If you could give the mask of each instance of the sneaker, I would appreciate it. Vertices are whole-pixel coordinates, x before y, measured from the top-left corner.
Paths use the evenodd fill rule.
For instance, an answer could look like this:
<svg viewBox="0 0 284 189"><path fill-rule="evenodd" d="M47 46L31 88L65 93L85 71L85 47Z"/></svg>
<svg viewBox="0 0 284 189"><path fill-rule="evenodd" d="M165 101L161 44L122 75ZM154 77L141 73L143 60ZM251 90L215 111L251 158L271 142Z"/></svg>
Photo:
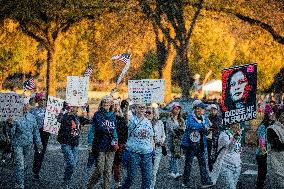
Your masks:
<svg viewBox="0 0 284 189"><path fill-rule="evenodd" d="M183 174L177 173L176 175L175 173L175 177L176 179L181 177L182 175Z"/></svg>
<svg viewBox="0 0 284 189"><path fill-rule="evenodd" d="M35 174L34 173L33 178L32 180L36 182L37 181L39 181L40 177L39 178L39 174Z"/></svg>
<svg viewBox="0 0 284 189"><path fill-rule="evenodd" d="M201 185L201 188L208 188L214 186L213 182L209 181L211 182L207 182L206 184Z"/></svg>
<svg viewBox="0 0 284 189"><path fill-rule="evenodd" d="M24 189L24 186L22 185L16 184L14 188L17 189Z"/></svg>
<svg viewBox="0 0 284 189"><path fill-rule="evenodd" d="M171 172L170 174L169 172L169 176L175 178L176 178L176 174L175 174Z"/></svg>
<svg viewBox="0 0 284 189"><path fill-rule="evenodd" d="M182 187L185 188L192 188L187 184L182 183Z"/></svg>
<svg viewBox="0 0 284 189"><path fill-rule="evenodd" d="M116 182L115 184L115 188L118 188L122 186L121 182Z"/></svg>

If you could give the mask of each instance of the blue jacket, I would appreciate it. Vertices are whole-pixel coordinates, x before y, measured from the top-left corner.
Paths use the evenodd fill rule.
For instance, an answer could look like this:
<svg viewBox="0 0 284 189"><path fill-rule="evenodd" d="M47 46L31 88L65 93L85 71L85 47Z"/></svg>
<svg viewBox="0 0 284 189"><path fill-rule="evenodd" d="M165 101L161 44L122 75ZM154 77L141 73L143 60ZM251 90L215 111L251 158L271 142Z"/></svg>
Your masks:
<svg viewBox="0 0 284 189"><path fill-rule="evenodd" d="M41 141L37 123L35 116L30 113L26 113L23 117L18 119L19 120L14 121L11 131L12 136L12 140L11 141L13 146L29 146L33 145L33 142L34 140L37 145L41 145Z"/></svg>
<svg viewBox="0 0 284 189"><path fill-rule="evenodd" d="M93 151L102 152L113 151L111 143L114 141L118 142L118 138L116 129L117 125L116 118L115 114L112 112L106 112L101 108L99 111L95 112L93 119L94 130L93 147Z"/></svg>
<svg viewBox="0 0 284 189"><path fill-rule="evenodd" d="M203 116L202 115L202 120L198 120L194 112L190 114L189 114L188 118L186 122L186 127L185 132L183 135L181 143L183 147L194 147L203 151L206 150L207 145L206 138L206 130L205 126L209 127L209 123L208 119Z"/></svg>

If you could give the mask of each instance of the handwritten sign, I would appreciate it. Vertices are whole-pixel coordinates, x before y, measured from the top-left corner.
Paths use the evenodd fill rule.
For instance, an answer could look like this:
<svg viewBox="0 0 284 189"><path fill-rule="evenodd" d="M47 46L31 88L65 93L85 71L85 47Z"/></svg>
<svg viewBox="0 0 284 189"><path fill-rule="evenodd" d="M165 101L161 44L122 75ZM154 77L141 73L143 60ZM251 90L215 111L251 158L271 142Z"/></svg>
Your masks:
<svg viewBox="0 0 284 189"><path fill-rule="evenodd" d="M67 76L67 80L66 101L68 103L72 106L83 106L87 103L88 99L89 78L90 77Z"/></svg>
<svg viewBox="0 0 284 189"><path fill-rule="evenodd" d="M6 121L10 116L12 119L16 119L23 116L23 105L24 97L25 96L14 93L0 93L0 121Z"/></svg>
<svg viewBox="0 0 284 189"><path fill-rule="evenodd" d="M128 94L129 98L134 102L132 103L159 103L164 102L165 86L165 81L161 79L146 79L142 80L129 80L128 83Z"/></svg>
<svg viewBox="0 0 284 189"><path fill-rule="evenodd" d="M47 106L46 109L44 121L44 125L43 130L52 134L56 134L57 136L59 128L60 124L57 120L57 117L61 110L62 109L64 100L50 96L48 96Z"/></svg>

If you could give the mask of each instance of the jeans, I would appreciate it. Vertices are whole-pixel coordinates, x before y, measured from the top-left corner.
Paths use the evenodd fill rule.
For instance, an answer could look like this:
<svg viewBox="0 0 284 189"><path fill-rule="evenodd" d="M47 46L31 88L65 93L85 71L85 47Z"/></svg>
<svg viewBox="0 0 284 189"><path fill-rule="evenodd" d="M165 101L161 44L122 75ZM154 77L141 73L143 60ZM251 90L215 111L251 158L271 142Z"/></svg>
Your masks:
<svg viewBox="0 0 284 189"><path fill-rule="evenodd" d="M198 161L200 170L201 182L201 184L206 184L209 182L211 182L208 171L207 166L206 158L205 157L206 153L205 152L201 152L200 149L192 150L187 149L185 153L185 161L183 179L183 183L187 185L189 184L189 179L191 171L193 159L194 159L194 156L197 156Z"/></svg>
<svg viewBox="0 0 284 189"><path fill-rule="evenodd" d="M257 189L263 189L264 187L264 183L266 179L267 169L267 155L262 155L260 156L256 156L256 160L258 165L258 169L257 184Z"/></svg>
<svg viewBox="0 0 284 189"><path fill-rule="evenodd" d="M152 158L153 154L152 153L144 154L140 154L133 152L130 151L130 161L127 168L127 177L124 184L121 188L125 189L129 189L132 185L137 172L139 165L141 169L142 179L141 188L144 189L150 189L151 187L153 171L153 167Z"/></svg>
<svg viewBox="0 0 284 189"><path fill-rule="evenodd" d="M220 174L218 178L217 184L218 188L235 189L237 185L241 171L241 167L237 167L225 164L222 164L222 166Z"/></svg>
<svg viewBox="0 0 284 189"><path fill-rule="evenodd" d="M92 174L89 180L88 186L87 187L88 189L92 189L98 182L102 175L103 177L103 189L110 189L110 185L112 173L112 169L114 157L114 152L99 152L99 154L97 158L97 166L93 173Z"/></svg>
<svg viewBox="0 0 284 189"><path fill-rule="evenodd" d="M64 156L64 159L66 163L66 166L64 176L64 183L65 181L68 185L70 182L75 169L77 161L77 157L78 149L77 147L68 145L66 144L62 144L61 146L62 152Z"/></svg>
<svg viewBox="0 0 284 189"><path fill-rule="evenodd" d="M169 164L170 164L169 168L170 166L170 173L174 173L175 174L179 173L180 169L180 160L181 162L180 158L178 158L171 156Z"/></svg>
<svg viewBox="0 0 284 189"><path fill-rule="evenodd" d="M25 163L25 161L26 157L30 154L32 149L31 146L14 146L13 149L14 149L15 161L15 168L16 174L15 172L16 178L16 183L20 188L24 188L25 173L24 173L27 166Z"/></svg>
<svg viewBox="0 0 284 189"><path fill-rule="evenodd" d="M159 147L155 149L154 159L153 172L153 177L152 188L156 187L155 186L156 181L156 177L159 167L160 162L162 157L162 149L163 148Z"/></svg>
<svg viewBox="0 0 284 189"><path fill-rule="evenodd" d="M47 147L48 142L50 134L50 133L43 131L43 129L42 127L39 131L43 148L41 152L39 153L38 149L36 144L34 144L34 149L35 151L34 156L33 169L33 173L37 175L39 174L42 164Z"/></svg>

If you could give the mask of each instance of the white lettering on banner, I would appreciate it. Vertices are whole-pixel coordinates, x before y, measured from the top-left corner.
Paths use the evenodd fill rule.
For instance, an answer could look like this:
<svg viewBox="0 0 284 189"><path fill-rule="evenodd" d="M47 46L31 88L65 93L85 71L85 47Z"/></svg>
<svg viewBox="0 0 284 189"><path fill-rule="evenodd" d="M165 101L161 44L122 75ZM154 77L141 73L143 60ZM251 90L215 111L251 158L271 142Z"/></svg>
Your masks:
<svg viewBox="0 0 284 189"><path fill-rule="evenodd" d="M129 80L128 83L128 96L133 102L134 103L160 103L164 101L165 87L165 81L161 79L145 79L143 80Z"/></svg>
<svg viewBox="0 0 284 189"><path fill-rule="evenodd" d="M253 105L246 108L237 109L225 112L225 119L224 117L223 122L225 125L230 124L238 123L253 119L256 119L256 113L255 106Z"/></svg>
<svg viewBox="0 0 284 189"><path fill-rule="evenodd" d="M47 106L46 109L44 121L44 128L43 126L44 131L49 132L49 133L57 135L58 133L59 128L60 124L57 120L57 116L58 116L63 106L63 104L64 100L50 96L48 96Z"/></svg>
<svg viewBox="0 0 284 189"><path fill-rule="evenodd" d="M84 106L88 101L88 97L89 81L89 77L67 76L67 81L66 98L66 102L70 104L72 106Z"/></svg>
<svg viewBox="0 0 284 189"><path fill-rule="evenodd" d="M19 118L23 116L23 105L24 97L25 96L14 93L0 93L0 121L6 121L10 116L12 119L16 119Z"/></svg>

